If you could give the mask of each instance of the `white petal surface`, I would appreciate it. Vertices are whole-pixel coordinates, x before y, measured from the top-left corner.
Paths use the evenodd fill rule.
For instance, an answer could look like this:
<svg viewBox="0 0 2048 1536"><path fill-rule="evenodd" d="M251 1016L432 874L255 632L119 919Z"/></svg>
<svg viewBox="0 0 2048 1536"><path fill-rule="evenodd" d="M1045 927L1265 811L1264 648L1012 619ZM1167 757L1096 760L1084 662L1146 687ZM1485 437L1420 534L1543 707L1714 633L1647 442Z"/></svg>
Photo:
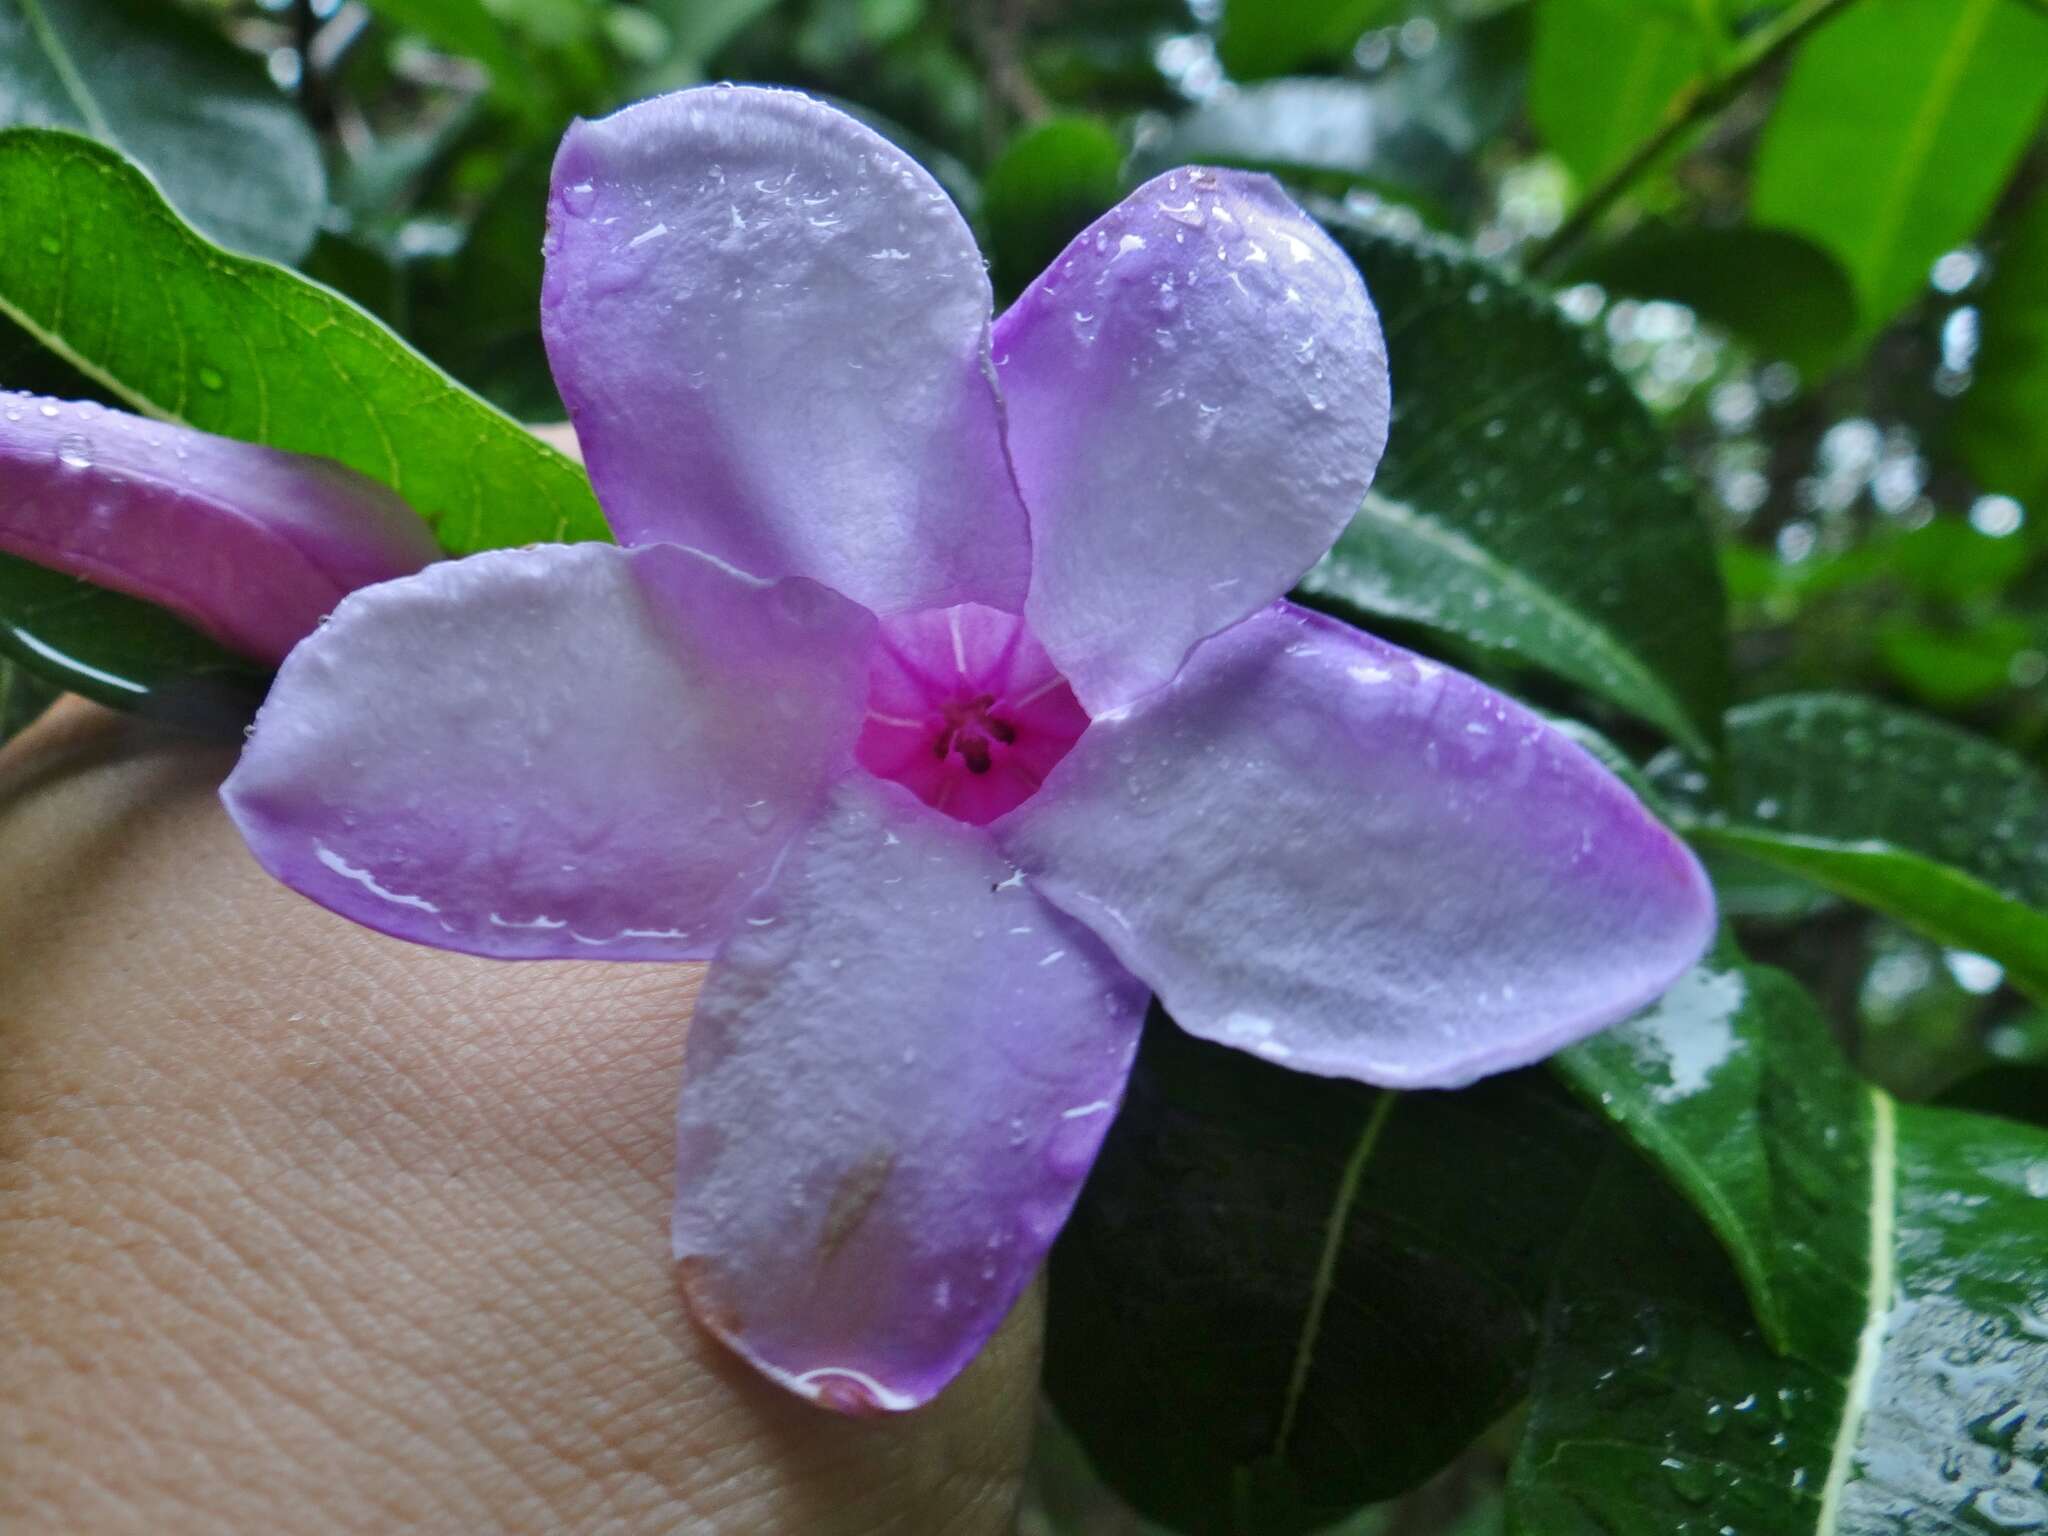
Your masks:
<svg viewBox="0 0 2048 1536"><path fill-rule="evenodd" d="M1269 177L1186 169L1150 181L1085 231L997 322L995 349L1015 470L1031 515L1034 564L1027 614L1036 634L1090 712L1119 706L1166 681L1194 644L1279 598L1324 553L1357 510L1386 442L1389 414L1388 366L1376 314L1354 265Z"/></svg>
<svg viewBox="0 0 2048 1536"><path fill-rule="evenodd" d="M1121 714L1098 718L1036 796L991 829L1041 893L1098 932L1186 1030L1306 1071L1399 1087L1447 1087L1530 1062L1631 1013L1657 996L1703 952L1715 925L1711 892L1693 856L1607 770L1535 715L1472 679L1284 602L1201 646L1176 681Z"/></svg>
<svg viewBox="0 0 2048 1536"><path fill-rule="evenodd" d="M1148 997L1087 930L1040 900L994 850L986 833L928 808L900 787L860 775L841 785L824 817L796 845L712 968L690 1029L680 1107L674 1249L697 1317L768 1375L817 1402L849 1412L904 1409L931 1398L966 1364L1021 1294L1065 1219L1121 1097Z"/></svg>
<svg viewBox="0 0 2048 1536"><path fill-rule="evenodd" d="M287 658L222 798L260 862L287 885L360 923L420 943L503 958L707 959L836 776L850 770L875 622L866 611L809 581L758 582L685 550L576 545L479 554L357 592Z"/></svg>
<svg viewBox="0 0 2048 1536"><path fill-rule="evenodd" d="M1025 519L1005 464L988 357L991 288L970 231L940 187L906 155L854 119L794 92L713 86L658 98L570 129L555 164L542 319L551 362L606 515L623 543L674 542L703 549L759 576L809 575L882 614L975 601L1015 610L1023 600L1029 560Z"/></svg>

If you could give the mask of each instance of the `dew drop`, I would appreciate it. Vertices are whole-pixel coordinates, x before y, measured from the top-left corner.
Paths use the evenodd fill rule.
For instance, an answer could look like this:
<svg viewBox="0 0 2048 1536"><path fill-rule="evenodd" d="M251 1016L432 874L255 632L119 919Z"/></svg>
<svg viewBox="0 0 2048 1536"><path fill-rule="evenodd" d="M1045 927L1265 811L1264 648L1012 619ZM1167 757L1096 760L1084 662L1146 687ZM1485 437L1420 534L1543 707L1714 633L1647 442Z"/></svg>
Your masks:
<svg viewBox="0 0 2048 1536"><path fill-rule="evenodd" d="M39 238L38 245L45 254L54 257L62 254L63 247L62 242L53 235L45 234Z"/></svg>
<svg viewBox="0 0 2048 1536"><path fill-rule="evenodd" d="M198 380L202 387L212 392L220 392L225 386L226 380L221 372L209 365L203 365L197 371Z"/></svg>
<svg viewBox="0 0 2048 1536"><path fill-rule="evenodd" d="M74 433L63 436L57 444L57 458L66 466L78 469L90 468L93 462L90 443L83 435Z"/></svg>

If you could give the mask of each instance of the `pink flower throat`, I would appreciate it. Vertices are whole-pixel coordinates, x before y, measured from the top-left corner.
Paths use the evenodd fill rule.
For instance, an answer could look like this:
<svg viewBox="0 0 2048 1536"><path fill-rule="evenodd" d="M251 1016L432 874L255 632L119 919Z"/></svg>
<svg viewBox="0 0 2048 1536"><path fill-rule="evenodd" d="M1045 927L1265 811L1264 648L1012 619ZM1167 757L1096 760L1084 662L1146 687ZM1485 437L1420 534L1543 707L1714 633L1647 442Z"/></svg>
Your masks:
<svg viewBox="0 0 2048 1536"><path fill-rule="evenodd" d="M871 665L867 715L856 748L857 760L872 773L904 785L926 803L971 824L987 824L1028 799L1088 726L1088 717L1020 616L974 604L885 618Z"/></svg>

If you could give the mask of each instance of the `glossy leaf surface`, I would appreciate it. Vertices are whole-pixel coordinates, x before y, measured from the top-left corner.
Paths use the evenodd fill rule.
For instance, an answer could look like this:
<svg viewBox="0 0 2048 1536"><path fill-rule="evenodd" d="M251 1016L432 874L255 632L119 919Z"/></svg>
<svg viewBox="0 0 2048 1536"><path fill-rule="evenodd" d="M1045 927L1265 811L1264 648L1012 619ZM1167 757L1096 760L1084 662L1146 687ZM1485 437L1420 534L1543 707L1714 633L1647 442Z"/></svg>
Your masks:
<svg viewBox="0 0 2048 1536"><path fill-rule="evenodd" d="M1047 1383L1052 1399L1103 1475L1146 1513L1190 1534L1307 1531L1424 1479L1516 1401L1522 1391L1550 1260L1570 1222L1601 1133L1538 1073L1512 1074L1458 1093L1383 1094L1360 1085L1288 1072L1185 1035L1155 1010L1124 1107L1052 1262Z"/></svg>
<svg viewBox="0 0 2048 1536"><path fill-rule="evenodd" d="M1787 1353L1773 1352L1707 1234L1643 1168L1616 1157L1598 1181L1559 1273L1526 1434L1510 1484L1510 1530L1534 1536L1664 1536L1676 1530L1731 1528L1764 1536L1876 1536L1877 1532L2026 1531L2048 1522L2043 1472L2048 1450L2038 1405L2048 1400L2048 1285L2039 1268L2048 1228L2048 1134L2012 1121L1911 1106L1872 1093L1861 1167L1810 1164L1789 1183L1816 1211L1801 1248L1815 1284Z"/></svg>
<svg viewBox="0 0 2048 1536"><path fill-rule="evenodd" d="M0 555L0 653L43 683L127 711L210 734L237 735L262 698L269 673L214 643L160 608L8 555Z"/></svg>
<svg viewBox="0 0 2048 1536"><path fill-rule="evenodd" d="M1428 625L1565 678L1702 751L1714 738L1726 682L1722 592L1706 525L1666 441L1618 372L1544 295L1444 242L1411 242L1326 210L1325 225L1359 264L1381 312L1395 385L1393 434L1373 491L1330 555L1302 583L1307 600L1366 619L1382 616Z"/></svg>
<svg viewBox="0 0 2048 1536"><path fill-rule="evenodd" d="M458 385L355 305L281 268L224 252L184 225L145 178L110 149L67 133L17 128L0 136L0 309L138 411L228 436L331 457L388 484L424 515L451 554L542 541L605 538L605 529L580 468Z"/></svg>
<svg viewBox="0 0 2048 1536"><path fill-rule="evenodd" d="M2009 751L1931 719L1845 694L1786 695L1730 712L1728 774L1725 797L1711 796L1706 778L1671 753L1652 764L1652 778L1680 803L1685 833L1701 846L1746 854L1876 908L1948 944L1987 955L2006 967L2014 982L2038 996L2048 994L2048 788L2038 771Z"/></svg>

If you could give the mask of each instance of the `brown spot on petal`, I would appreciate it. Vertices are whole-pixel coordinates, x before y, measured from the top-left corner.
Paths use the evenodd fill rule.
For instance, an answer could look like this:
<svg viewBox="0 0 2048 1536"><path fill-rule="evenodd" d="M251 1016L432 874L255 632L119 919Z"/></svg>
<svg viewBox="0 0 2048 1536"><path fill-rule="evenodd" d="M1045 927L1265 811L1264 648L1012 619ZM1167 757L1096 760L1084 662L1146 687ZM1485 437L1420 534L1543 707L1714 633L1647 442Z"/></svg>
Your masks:
<svg viewBox="0 0 2048 1536"><path fill-rule="evenodd" d="M894 1150L877 1150L851 1169L842 1179L835 1191L828 1209L820 1243L820 1260L829 1262L863 1222L882 1193L894 1165Z"/></svg>

